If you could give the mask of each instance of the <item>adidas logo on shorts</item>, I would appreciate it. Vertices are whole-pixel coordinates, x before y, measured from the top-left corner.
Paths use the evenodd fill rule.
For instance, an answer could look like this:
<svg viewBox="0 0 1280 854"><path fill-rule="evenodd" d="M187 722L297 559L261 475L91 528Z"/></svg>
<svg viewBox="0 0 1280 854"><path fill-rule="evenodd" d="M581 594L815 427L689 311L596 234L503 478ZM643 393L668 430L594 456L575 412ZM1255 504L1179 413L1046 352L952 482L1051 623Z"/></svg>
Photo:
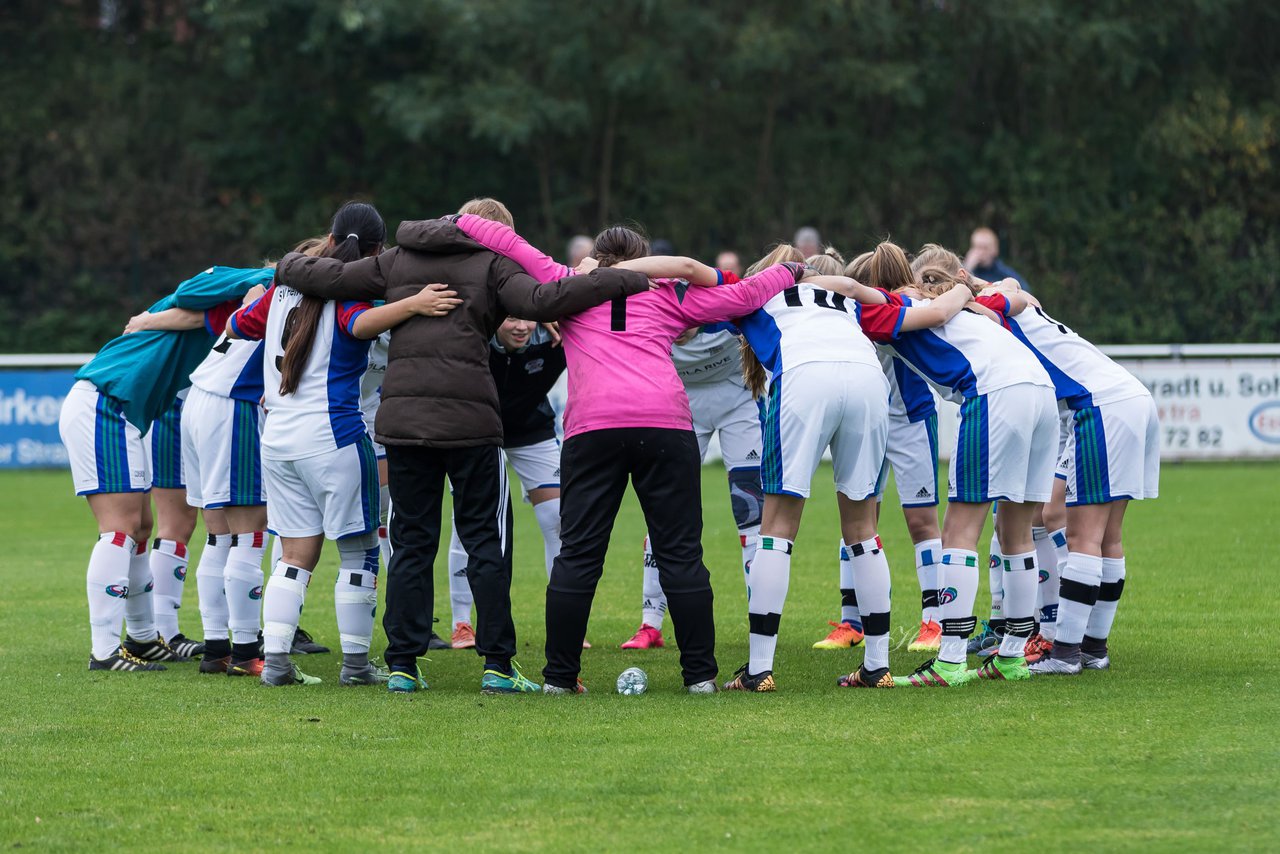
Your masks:
<svg viewBox="0 0 1280 854"><path fill-rule="evenodd" d="M916 494L915 498L927 498L931 497L931 493L927 487L921 487L919 491Z"/></svg>
<svg viewBox="0 0 1280 854"><path fill-rule="evenodd" d="M759 460L760 456L758 452L753 449L746 456L745 460Z"/></svg>

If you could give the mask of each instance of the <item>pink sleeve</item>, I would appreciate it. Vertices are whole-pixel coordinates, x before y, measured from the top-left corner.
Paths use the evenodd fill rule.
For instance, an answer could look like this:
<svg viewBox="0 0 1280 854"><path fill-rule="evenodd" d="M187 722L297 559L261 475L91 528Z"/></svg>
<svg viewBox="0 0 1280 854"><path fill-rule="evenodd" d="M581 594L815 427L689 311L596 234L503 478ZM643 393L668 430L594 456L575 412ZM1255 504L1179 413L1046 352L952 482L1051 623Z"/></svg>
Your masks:
<svg viewBox="0 0 1280 854"><path fill-rule="evenodd" d="M689 287L679 305L684 320L691 326L730 320L742 317L760 308L775 295L796 284L797 276L802 274L803 267L778 264L735 283L721 285L713 288Z"/></svg>
<svg viewBox="0 0 1280 854"><path fill-rule="evenodd" d="M456 223L459 229L484 247L516 262L531 276L540 283L546 283L576 274L573 269L557 262L531 245L511 228L503 224L471 214L460 215Z"/></svg>

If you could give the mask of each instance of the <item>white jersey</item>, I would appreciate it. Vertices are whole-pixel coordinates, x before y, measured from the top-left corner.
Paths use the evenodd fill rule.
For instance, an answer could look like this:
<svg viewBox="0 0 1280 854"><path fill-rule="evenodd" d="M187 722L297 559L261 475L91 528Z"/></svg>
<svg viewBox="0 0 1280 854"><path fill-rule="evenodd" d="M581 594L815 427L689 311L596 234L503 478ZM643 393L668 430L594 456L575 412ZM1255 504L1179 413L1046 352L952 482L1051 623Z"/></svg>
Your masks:
<svg viewBox="0 0 1280 854"><path fill-rule="evenodd" d="M905 333L890 343L894 353L934 387L943 398L957 403L1010 386L1026 383L1053 388L1052 380L1040 363L1010 331L975 313L962 311L942 326ZM925 306L932 301L902 296L903 305Z"/></svg>
<svg viewBox="0 0 1280 854"><path fill-rule="evenodd" d="M277 283L260 299L232 316L232 325L238 335L263 339L264 398L267 417L261 441L263 459L298 460L340 449L363 439L367 434L360 407L360 380L367 367L370 341L357 339L350 332L358 315L371 306L361 302L325 302L315 332L312 347L295 392L287 395L280 394L280 367L284 353L287 329L304 295Z"/></svg>
<svg viewBox="0 0 1280 854"><path fill-rule="evenodd" d="M865 365L881 370L877 355L868 335L883 341L897 333L906 310L896 306L872 305L864 306L841 295L802 282L774 296L760 309L740 321L741 330L772 381L773 377L799 365L818 362L841 362Z"/></svg>
<svg viewBox="0 0 1280 854"><path fill-rule="evenodd" d="M360 407L370 435L373 435L373 426L381 399L381 388L387 367L390 331L386 330L373 340L369 349L367 366L360 382Z"/></svg>
<svg viewBox="0 0 1280 854"><path fill-rule="evenodd" d="M1018 315L1007 319L1010 329L1037 357L1052 379L1058 396L1072 411L1150 394L1147 388L1131 374L1069 328L1050 317L1039 306L1030 306Z"/></svg>
<svg viewBox="0 0 1280 854"><path fill-rule="evenodd" d="M230 339L224 333L218 340L208 355L191 375L191 382L193 386L217 396L258 403L263 395L263 345L261 341Z"/></svg>
<svg viewBox="0 0 1280 854"><path fill-rule="evenodd" d="M890 387L889 412L890 418L915 422L921 422L936 414L936 406L933 393L927 382L912 370L885 345L877 345L877 354Z"/></svg>
<svg viewBox="0 0 1280 854"><path fill-rule="evenodd" d="M729 330L699 332L687 343L673 345L671 352L678 376L686 386L718 383L728 378L741 376L741 362L739 338Z"/></svg>

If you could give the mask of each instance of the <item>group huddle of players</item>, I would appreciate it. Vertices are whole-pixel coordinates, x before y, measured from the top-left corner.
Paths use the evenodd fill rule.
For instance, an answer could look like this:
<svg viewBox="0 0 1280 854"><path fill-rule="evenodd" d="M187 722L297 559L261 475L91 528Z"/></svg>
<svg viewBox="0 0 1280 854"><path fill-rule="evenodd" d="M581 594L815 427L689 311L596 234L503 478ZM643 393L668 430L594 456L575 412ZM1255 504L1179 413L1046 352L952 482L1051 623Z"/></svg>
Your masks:
<svg viewBox="0 0 1280 854"><path fill-rule="evenodd" d="M807 258L784 243L743 272L650 253L646 239L628 228L608 228L585 258L560 266L519 237L501 204L481 198L442 225L548 283L610 267L643 273L653 290L612 300L547 325L510 316L495 329L487 354L501 409L503 452L538 520L548 575L547 660L542 687L487 650L484 689L503 692L584 693L578 673L586 621L616 508L616 480L593 482L590 472L615 467L624 487L631 476L646 514L641 623L623 649L661 648L669 601L688 691L775 691L774 656L794 544L813 475L829 451L840 514L840 618L815 649L865 647L863 664L837 681L844 687L947 687L1109 667L1107 641L1126 575L1121 529L1127 502L1158 495L1157 412L1147 387L1058 320L1014 280L982 282L948 249L929 243L913 255L886 241L846 263L833 248ZM200 672L256 676L269 685L314 684L289 657L311 643L297 624L324 538L337 541L335 608L343 658L340 682L408 691L426 687L414 666L383 667L370 660L380 563L391 563L386 451L373 437L393 329L451 313L467 298L445 283L382 304L309 298L274 270L213 267L141 314L78 373L59 420L78 494L87 496L101 531L87 571L93 670L151 670L200 656ZM727 683L717 683L709 581L701 559L701 511L663 514L658 505L697 490L697 469L718 433L748 588L749 659ZM890 567L876 531L884 485L891 467L914 549L923 610L911 650L937 653L907 677L890 674ZM346 205L327 234L296 247L303 257L355 262L381 254L386 228L370 205ZM449 553L451 636L431 646L476 647L469 556L455 526ZM177 621L197 507L209 534L196 569L203 642L186 639ZM937 395L958 404L946 512L939 521ZM994 503L997 511L989 558L990 617L977 632L978 540ZM569 386L563 449L547 393L567 369ZM279 544L265 589L262 564L271 533Z"/></svg>

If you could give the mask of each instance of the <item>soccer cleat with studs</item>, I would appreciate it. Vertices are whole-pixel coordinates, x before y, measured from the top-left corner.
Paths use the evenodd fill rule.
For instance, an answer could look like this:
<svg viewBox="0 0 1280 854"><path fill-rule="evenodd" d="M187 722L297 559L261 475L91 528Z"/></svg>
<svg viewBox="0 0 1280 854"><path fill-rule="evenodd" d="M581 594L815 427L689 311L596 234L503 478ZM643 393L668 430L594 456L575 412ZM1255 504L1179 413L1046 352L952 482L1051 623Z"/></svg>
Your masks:
<svg viewBox="0 0 1280 854"><path fill-rule="evenodd" d="M963 664L956 664L930 659L921 665L911 674L905 677L894 677L895 687L958 687L968 684L974 677L974 673Z"/></svg>
<svg viewBox="0 0 1280 854"><path fill-rule="evenodd" d="M718 692L719 688L715 680L706 680L694 683L687 686L687 692L690 694L700 695L705 694L713 694Z"/></svg>
<svg viewBox="0 0 1280 854"><path fill-rule="evenodd" d="M1044 638L1042 634L1037 633L1027 641L1024 651L1024 655L1028 664L1034 663L1049 655L1053 645L1052 642Z"/></svg>
<svg viewBox="0 0 1280 854"><path fill-rule="evenodd" d="M665 643L661 630L643 623L632 637L620 645L620 649L647 649L664 647Z"/></svg>
<svg viewBox="0 0 1280 854"><path fill-rule="evenodd" d="M992 654L986 658L984 662L977 670L977 678L995 681L1016 681L1029 679L1031 675L1024 657L1008 657Z"/></svg>
<svg viewBox="0 0 1280 854"><path fill-rule="evenodd" d="M765 671L759 674L749 674L748 665L744 665L735 672L735 677L723 685L723 690L732 691L755 692L759 693L776 691L776 684L771 671Z"/></svg>
<svg viewBox="0 0 1280 854"><path fill-rule="evenodd" d="M138 641L126 635L122 649L137 658L145 661L182 663L192 661L190 657L180 655L173 649L158 635L150 641Z"/></svg>
<svg viewBox="0 0 1280 854"><path fill-rule="evenodd" d="M1083 669L1080 661L1070 662L1063 659L1056 659L1052 657L1046 657L1028 667L1030 673L1036 675L1079 675Z"/></svg>
<svg viewBox="0 0 1280 854"><path fill-rule="evenodd" d="M308 632L300 628L296 628L290 651L290 655L326 654L330 652L330 648L316 642Z"/></svg>
<svg viewBox="0 0 1280 854"><path fill-rule="evenodd" d="M1083 669L1098 670L1108 670L1110 667L1110 661L1109 654L1104 652L1100 655L1081 650L1081 664Z"/></svg>
<svg viewBox="0 0 1280 854"><path fill-rule="evenodd" d="M232 677L246 676L261 677L263 672L264 664L264 659L255 657L243 660L229 659L226 671L227 676Z"/></svg>
<svg viewBox="0 0 1280 854"><path fill-rule="evenodd" d="M572 689L549 684L544 684L542 688L542 693L546 695L558 696L587 694L588 690L580 678L579 678Z"/></svg>
<svg viewBox="0 0 1280 854"><path fill-rule="evenodd" d="M339 680L339 684L343 686L355 686L384 685L388 683L391 674L385 668L370 662L363 668L350 668L344 663L341 669Z"/></svg>
<svg viewBox="0 0 1280 854"><path fill-rule="evenodd" d="M199 666L199 672L205 674L224 674L228 671L231 660L230 655L222 656L209 656L207 653L202 659Z"/></svg>
<svg viewBox="0 0 1280 854"><path fill-rule="evenodd" d="M848 622L843 622L828 621L829 625L835 628L823 639L813 644L813 649L846 649L854 647L861 643L865 637L861 628Z"/></svg>
<svg viewBox="0 0 1280 854"><path fill-rule="evenodd" d="M97 659L91 655L89 662L88 669L92 671L129 671L133 672L148 671L163 671L167 669L165 666L139 658L123 648L119 648L104 659Z"/></svg>
<svg viewBox="0 0 1280 854"><path fill-rule="evenodd" d="M994 653L1003 638L1003 632L998 630L987 620L982 620L982 632L969 639L966 652L971 655L984 656Z"/></svg>
<svg viewBox="0 0 1280 854"><path fill-rule="evenodd" d="M323 681L320 678L308 675L302 672L296 664L291 664L291 671L283 676L275 675L268 675L265 671L261 676L261 684L272 687L278 687L294 685L309 686L319 684Z"/></svg>
<svg viewBox="0 0 1280 854"><path fill-rule="evenodd" d="M922 622L918 635L908 646L909 651L937 652L940 648L941 634L941 627L939 623L931 620Z"/></svg>
<svg viewBox="0 0 1280 854"><path fill-rule="evenodd" d="M840 687L851 688L895 688L894 678L887 667L869 670L863 665L856 671L838 678L837 683Z"/></svg>
<svg viewBox="0 0 1280 854"><path fill-rule="evenodd" d="M475 635L474 630L470 623L466 622L459 622L455 624L451 637L451 649L470 649L475 647Z"/></svg>
<svg viewBox="0 0 1280 854"><path fill-rule="evenodd" d="M167 640L167 645L175 652L181 656L189 658L194 658L203 654L206 646L203 641L196 641L188 638L184 635L180 633Z"/></svg>

